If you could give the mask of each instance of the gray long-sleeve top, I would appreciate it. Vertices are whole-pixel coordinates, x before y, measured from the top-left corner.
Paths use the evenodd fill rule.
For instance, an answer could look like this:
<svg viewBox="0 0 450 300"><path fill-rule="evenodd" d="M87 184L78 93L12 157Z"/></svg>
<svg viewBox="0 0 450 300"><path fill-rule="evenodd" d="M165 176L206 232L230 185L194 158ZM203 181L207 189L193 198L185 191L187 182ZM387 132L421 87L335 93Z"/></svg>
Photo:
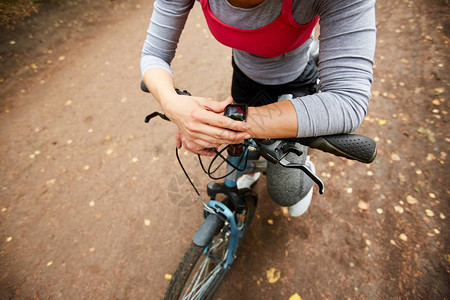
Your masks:
<svg viewBox="0 0 450 300"><path fill-rule="evenodd" d="M352 132L358 128L366 114L373 77L372 70L376 36L375 19L375 0L293 0L293 17L298 24L305 24L311 21L316 15L320 15L320 36L319 73L321 93L292 99L291 101L296 111L298 120L298 136L303 137ZM141 58L141 68L142 76L148 69L163 68L172 74L170 64L175 55L176 48L187 18L195 0L156 0ZM278 57L268 58L233 49L234 59L239 68L248 76L257 82L264 84L281 84L294 80L302 73L308 61L310 39L301 46ZM215 16L224 23L237 28L246 29L254 29L267 25L280 15L282 7L282 0L266 0L256 7L249 9L238 8L229 4L227 0L209 0L210 7Z"/></svg>

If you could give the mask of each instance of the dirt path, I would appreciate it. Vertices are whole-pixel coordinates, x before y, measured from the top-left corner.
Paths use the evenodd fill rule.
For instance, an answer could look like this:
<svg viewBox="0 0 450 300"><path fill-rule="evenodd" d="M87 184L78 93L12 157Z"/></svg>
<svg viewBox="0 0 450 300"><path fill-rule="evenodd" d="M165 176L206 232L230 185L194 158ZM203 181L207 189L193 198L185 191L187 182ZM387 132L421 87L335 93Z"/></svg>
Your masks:
<svg viewBox="0 0 450 300"><path fill-rule="evenodd" d="M75 5L42 12L14 32L2 32L0 36L0 299L160 299L167 284L166 275L172 272L201 220L201 204L195 201L176 202L174 195L190 193L189 186L173 184L181 173L174 156L173 125L157 120L151 127L142 123L146 113L159 109L151 97L139 91L139 56L151 10L151 3L130 0L103 4ZM365 122L358 131L377 140L380 155L372 165L364 165L312 151L312 158L326 186L325 196L316 195L308 213L300 219L287 219L266 194L264 177L254 187L261 197L256 217L240 255L216 299L287 299L296 292L304 299L382 299L402 298L441 299L449 297L449 204L447 155L448 151L448 62L449 8L445 1L395 1L379 0L377 4L378 38L373 96ZM226 97L230 88L231 52L212 40L197 4L190 16L174 64L177 85L196 94L221 99ZM199 168L194 156L186 153L182 161L203 188L208 181ZM272 267L281 273L278 282L269 283L265 274Z"/></svg>

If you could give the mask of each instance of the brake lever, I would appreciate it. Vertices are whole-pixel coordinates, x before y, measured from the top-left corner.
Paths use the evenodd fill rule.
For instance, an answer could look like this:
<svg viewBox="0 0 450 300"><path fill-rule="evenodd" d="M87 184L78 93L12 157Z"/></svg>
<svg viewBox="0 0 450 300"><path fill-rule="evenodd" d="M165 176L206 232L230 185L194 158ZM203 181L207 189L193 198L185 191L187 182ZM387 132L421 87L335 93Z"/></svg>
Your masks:
<svg viewBox="0 0 450 300"><path fill-rule="evenodd" d="M171 121L166 115L159 112L154 112L146 116L145 121L145 123L149 123L149 121L153 118L158 116L167 121Z"/></svg>
<svg viewBox="0 0 450 300"><path fill-rule="evenodd" d="M282 158L278 163L284 167L291 168L299 169L301 170L317 184L319 188L319 193L322 194L324 193L324 185L321 179L314 174L306 165L294 163L289 162L286 158Z"/></svg>

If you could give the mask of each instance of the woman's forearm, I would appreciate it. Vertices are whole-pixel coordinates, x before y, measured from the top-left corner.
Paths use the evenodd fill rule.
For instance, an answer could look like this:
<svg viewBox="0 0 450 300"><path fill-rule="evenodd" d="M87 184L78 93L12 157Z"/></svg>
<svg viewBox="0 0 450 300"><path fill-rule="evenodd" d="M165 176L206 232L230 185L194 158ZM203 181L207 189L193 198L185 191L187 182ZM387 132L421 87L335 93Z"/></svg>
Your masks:
<svg viewBox="0 0 450 300"><path fill-rule="evenodd" d="M261 139L268 138L291 138L297 136L298 128L298 122L296 112L293 105L290 101L282 101L259 107L248 107L247 122L250 126L250 133L252 137Z"/></svg>
<svg viewBox="0 0 450 300"><path fill-rule="evenodd" d="M165 107L167 104L167 99L169 99L176 94L174 88L174 84L173 79L170 73L163 69L151 69L144 73L143 79L147 87L151 93L159 103L165 112Z"/></svg>

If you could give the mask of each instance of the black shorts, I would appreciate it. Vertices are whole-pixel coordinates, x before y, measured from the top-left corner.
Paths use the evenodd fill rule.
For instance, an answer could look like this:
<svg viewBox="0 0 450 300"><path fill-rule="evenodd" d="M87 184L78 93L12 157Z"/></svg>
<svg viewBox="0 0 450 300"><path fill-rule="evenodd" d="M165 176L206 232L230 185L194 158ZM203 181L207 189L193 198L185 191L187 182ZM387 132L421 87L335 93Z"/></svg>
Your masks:
<svg viewBox="0 0 450 300"><path fill-rule="evenodd" d="M312 58L311 57L302 74L296 79L288 83L276 85L268 85L257 83L244 74L238 67L232 59L233 72L231 94L235 103L244 103L250 106L260 106L269 104L277 101L278 97L284 94L291 94L295 97L298 97L317 93L318 89L317 78L318 80L318 70Z"/></svg>

